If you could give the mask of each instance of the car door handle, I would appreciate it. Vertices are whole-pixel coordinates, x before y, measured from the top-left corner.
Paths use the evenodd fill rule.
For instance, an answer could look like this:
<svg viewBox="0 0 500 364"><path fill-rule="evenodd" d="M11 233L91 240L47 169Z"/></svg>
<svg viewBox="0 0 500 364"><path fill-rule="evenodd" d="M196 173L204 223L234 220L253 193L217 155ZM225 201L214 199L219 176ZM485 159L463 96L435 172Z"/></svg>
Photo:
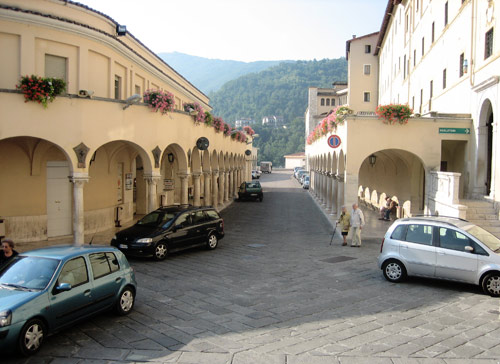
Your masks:
<svg viewBox="0 0 500 364"><path fill-rule="evenodd" d="M120 283L122 279L123 278L119 277L115 279L115 282L119 283L119 281Z"/></svg>
<svg viewBox="0 0 500 364"><path fill-rule="evenodd" d="M444 252L438 252L438 255L448 255Z"/></svg>
<svg viewBox="0 0 500 364"><path fill-rule="evenodd" d="M92 290L88 289L84 291L84 295L86 296L89 296L91 292L91 291Z"/></svg>

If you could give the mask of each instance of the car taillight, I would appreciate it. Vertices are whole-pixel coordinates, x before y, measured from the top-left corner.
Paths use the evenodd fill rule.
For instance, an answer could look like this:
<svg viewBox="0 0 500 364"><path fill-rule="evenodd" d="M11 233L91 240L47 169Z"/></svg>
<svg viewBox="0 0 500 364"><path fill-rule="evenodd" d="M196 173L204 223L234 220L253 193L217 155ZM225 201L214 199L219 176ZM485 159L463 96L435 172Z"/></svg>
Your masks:
<svg viewBox="0 0 500 364"><path fill-rule="evenodd" d="M380 251L381 254L382 252L385 239L384 237L382 240Z"/></svg>

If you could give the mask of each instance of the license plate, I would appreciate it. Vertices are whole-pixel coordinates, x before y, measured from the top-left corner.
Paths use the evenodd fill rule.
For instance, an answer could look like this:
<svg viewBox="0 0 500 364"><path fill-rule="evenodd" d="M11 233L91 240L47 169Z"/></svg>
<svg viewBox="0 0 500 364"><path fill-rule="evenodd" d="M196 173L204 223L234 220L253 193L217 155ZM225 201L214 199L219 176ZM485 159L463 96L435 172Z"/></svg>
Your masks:
<svg viewBox="0 0 500 364"><path fill-rule="evenodd" d="M258 196L258 194L251 194L251 196Z"/></svg>
<svg viewBox="0 0 500 364"><path fill-rule="evenodd" d="M128 249L128 245L124 244L119 244L119 248L124 249Z"/></svg>

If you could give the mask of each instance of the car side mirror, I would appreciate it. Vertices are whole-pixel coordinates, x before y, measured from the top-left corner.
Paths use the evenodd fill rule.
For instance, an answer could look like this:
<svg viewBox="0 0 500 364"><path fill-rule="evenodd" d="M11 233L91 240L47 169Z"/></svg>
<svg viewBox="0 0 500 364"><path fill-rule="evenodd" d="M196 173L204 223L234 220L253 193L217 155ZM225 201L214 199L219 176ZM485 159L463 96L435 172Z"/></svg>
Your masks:
<svg viewBox="0 0 500 364"><path fill-rule="evenodd" d="M68 291L72 289L72 288L71 284L67 283L61 283L55 288L57 293L62 292Z"/></svg>
<svg viewBox="0 0 500 364"><path fill-rule="evenodd" d="M471 246L465 246L464 250L467 252L472 253L474 252L474 248Z"/></svg>

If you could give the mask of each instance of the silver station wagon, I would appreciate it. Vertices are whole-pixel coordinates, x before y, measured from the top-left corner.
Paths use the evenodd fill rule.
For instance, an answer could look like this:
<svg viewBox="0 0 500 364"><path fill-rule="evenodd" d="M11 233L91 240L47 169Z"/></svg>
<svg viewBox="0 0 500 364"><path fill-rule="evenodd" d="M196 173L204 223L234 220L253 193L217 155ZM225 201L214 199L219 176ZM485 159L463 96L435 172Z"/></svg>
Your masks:
<svg viewBox="0 0 500 364"><path fill-rule="evenodd" d="M419 276L457 281L474 284L481 286L485 293L495 297L500 297L500 240L492 234L477 226L465 220L445 217L415 217L411 218L400 219L393 223L385 234L378 259L378 266L382 269L384 277L391 282L400 282L408 276Z"/></svg>

